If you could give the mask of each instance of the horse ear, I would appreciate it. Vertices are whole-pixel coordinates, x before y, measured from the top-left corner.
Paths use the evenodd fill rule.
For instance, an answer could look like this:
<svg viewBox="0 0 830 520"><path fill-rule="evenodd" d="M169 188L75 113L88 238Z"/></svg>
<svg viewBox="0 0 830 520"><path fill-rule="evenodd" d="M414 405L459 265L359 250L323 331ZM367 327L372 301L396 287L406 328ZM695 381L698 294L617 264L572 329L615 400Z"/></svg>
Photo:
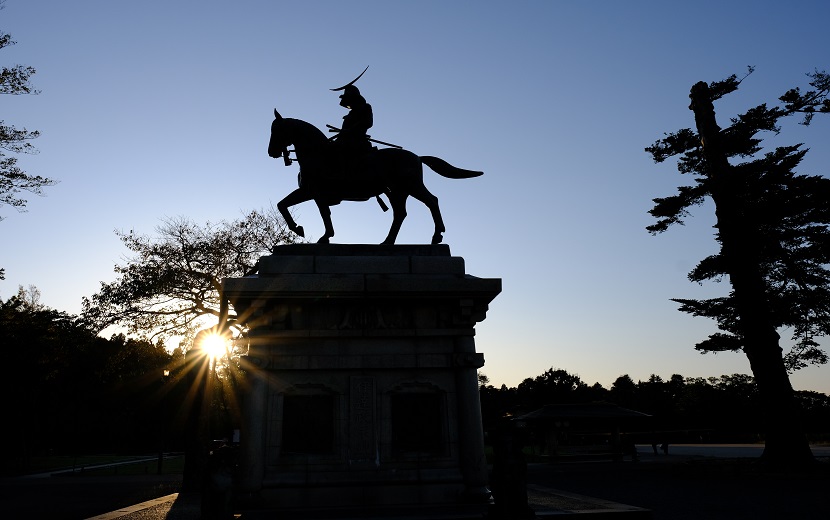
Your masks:
<svg viewBox="0 0 830 520"><path fill-rule="evenodd" d="M274 115L276 119L282 119L282 117L276 109L275 107L274 111Z"/></svg>

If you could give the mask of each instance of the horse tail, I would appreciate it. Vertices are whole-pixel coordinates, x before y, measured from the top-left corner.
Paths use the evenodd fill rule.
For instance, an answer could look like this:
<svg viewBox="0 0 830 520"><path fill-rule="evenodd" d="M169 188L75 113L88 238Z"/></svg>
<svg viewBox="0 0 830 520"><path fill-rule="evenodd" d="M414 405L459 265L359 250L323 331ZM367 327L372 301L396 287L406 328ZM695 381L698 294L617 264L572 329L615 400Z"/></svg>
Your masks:
<svg viewBox="0 0 830 520"><path fill-rule="evenodd" d="M474 171L462 169L453 166L439 158L431 156L421 156L420 158L421 162L440 175L447 178L458 179L463 179L476 177L482 175L483 171Z"/></svg>

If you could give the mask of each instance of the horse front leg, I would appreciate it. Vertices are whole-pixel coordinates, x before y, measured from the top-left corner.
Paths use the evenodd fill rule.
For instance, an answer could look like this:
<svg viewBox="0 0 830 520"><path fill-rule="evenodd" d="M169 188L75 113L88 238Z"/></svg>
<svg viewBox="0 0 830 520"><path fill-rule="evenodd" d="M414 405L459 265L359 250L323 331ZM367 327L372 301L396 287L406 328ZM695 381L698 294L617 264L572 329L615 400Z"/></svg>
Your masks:
<svg viewBox="0 0 830 520"><path fill-rule="evenodd" d="M317 205L324 223L325 229L325 233L316 243L328 244L330 238L335 235L331 219L331 213L330 206L321 200L315 199Z"/></svg>
<svg viewBox="0 0 830 520"><path fill-rule="evenodd" d="M285 221L289 229L300 237L304 237L304 230L302 226L297 225L290 213L289 214L288 208L311 199L311 197L303 190L299 188L292 192L277 204L277 208Z"/></svg>

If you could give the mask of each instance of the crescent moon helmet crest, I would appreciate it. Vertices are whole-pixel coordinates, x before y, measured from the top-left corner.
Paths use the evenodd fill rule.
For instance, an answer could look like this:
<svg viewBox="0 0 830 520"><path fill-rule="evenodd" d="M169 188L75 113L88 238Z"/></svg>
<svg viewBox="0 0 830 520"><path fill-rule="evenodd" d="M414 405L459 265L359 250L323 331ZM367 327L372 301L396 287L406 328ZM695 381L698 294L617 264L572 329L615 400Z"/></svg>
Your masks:
<svg viewBox="0 0 830 520"><path fill-rule="evenodd" d="M330 89L332 91L339 91L343 90L352 85L361 78L363 74L368 70L369 66L367 66L362 73L353 80L347 84L343 86L338 88Z"/></svg>

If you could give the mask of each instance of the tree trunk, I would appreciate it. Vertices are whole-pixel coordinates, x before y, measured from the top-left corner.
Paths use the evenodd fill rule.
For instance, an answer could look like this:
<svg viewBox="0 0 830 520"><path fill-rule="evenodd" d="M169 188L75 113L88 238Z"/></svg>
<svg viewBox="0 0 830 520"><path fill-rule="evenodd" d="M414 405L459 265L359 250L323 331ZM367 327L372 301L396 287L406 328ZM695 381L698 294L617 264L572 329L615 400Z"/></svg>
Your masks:
<svg viewBox="0 0 830 520"><path fill-rule="evenodd" d="M749 360L764 410L764 421L766 433L766 444L762 459L774 465L798 465L813 462L814 458L800 422L800 415L794 393L785 366L776 328L771 318L766 295L766 285L762 274L758 230L745 217L743 197L744 183L731 168L720 142L720 129L716 122L714 109L706 83L700 82L692 87L690 109L694 111L696 124L708 170L707 174L716 211L718 233L723 257L733 290L743 349Z"/></svg>
<svg viewBox="0 0 830 520"><path fill-rule="evenodd" d="M210 371L211 358L195 345L185 356L185 371L184 380L187 384L186 405L187 414L185 422L185 456L183 472L182 487L182 492L202 491L206 475L210 440L209 435L209 413L212 394L210 386L210 379L212 375Z"/></svg>

